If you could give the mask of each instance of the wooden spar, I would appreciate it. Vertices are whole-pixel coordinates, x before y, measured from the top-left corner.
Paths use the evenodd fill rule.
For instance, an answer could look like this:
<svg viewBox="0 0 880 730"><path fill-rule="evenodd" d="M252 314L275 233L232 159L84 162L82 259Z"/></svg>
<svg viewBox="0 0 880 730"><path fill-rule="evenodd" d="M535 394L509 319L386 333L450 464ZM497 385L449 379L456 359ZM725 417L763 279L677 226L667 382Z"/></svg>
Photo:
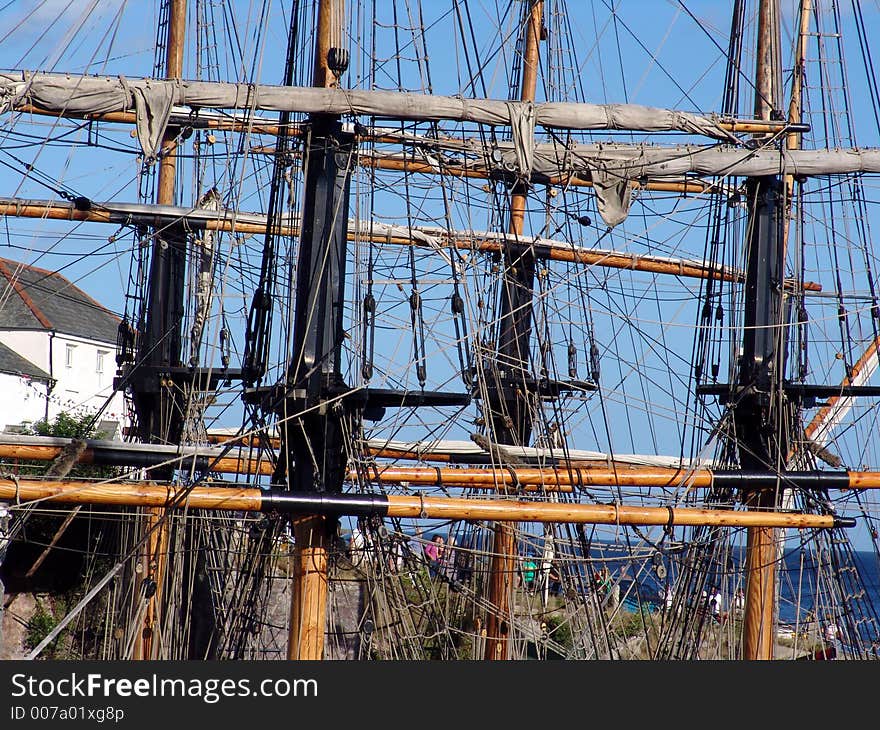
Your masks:
<svg viewBox="0 0 880 730"><path fill-rule="evenodd" d="M851 373L842 379L841 386L846 387L854 383L870 363L872 370L877 368L878 352L880 345L880 335L874 339L851 369ZM833 396L827 399L826 403L815 415L804 431L806 438L811 439L821 430L836 411L843 400L841 396Z"/></svg>
<svg viewBox="0 0 880 730"><path fill-rule="evenodd" d="M778 70L775 60L778 47L777 35L778 29L774 6L777 0L760 0L758 16L755 86L755 115L757 119L769 120L774 111L777 99L775 81L775 76Z"/></svg>
<svg viewBox="0 0 880 730"><path fill-rule="evenodd" d="M423 486L443 485L448 487L492 490L516 488L526 492L572 492L576 485L593 486L620 484L631 486L669 486L685 482L697 486L707 486L711 481L711 474L703 470L689 472L673 469L635 467L628 464L620 464L609 470L607 461L598 459L594 465L581 462L561 462L556 467L503 469L407 467L376 465L368 478L378 483L397 484L406 483ZM195 458L203 460L195 469L205 472L272 475L275 469L270 460L232 456L220 457L209 454L190 454L180 455L156 451L150 463L187 469ZM104 450L87 446L78 459L79 463L126 465L134 467L144 467L144 451ZM64 447L55 445L5 444L0 441L0 458L48 461L56 457ZM345 477L353 483L363 478L363 473L351 468Z"/></svg>
<svg viewBox="0 0 880 730"><path fill-rule="evenodd" d="M183 77L183 61L186 15L186 0L170 0L169 22L167 44L166 77L170 79L179 79ZM176 136L172 128L165 132L162 144L162 154L159 161L159 174L157 196L157 204L174 204L177 161L176 149L167 149L168 145L172 143Z"/></svg>
<svg viewBox="0 0 880 730"><path fill-rule="evenodd" d="M775 642L775 629L773 624L776 587L776 577L775 562L780 546L777 542L778 531L772 527L764 526L750 526L747 530L746 561L746 589L743 624L743 658L749 660L773 660L773 646ZM749 511L760 509L760 505L769 503L767 498L760 501L756 499L753 508ZM759 493L758 498L766 496Z"/></svg>
<svg viewBox="0 0 880 730"><path fill-rule="evenodd" d="M536 259L532 250L526 247L519 250L506 247L502 252L504 272L500 301L498 348L499 358L512 364L514 368L527 366L531 331L531 298L534 285ZM486 660L508 660L512 611L511 602L513 581L516 571L517 549L513 524L500 520L493 524L493 547L490 561L488 603L484 656ZM531 403L502 391L488 403L490 431L499 443L528 445L531 433ZM531 0L522 40L522 71L520 101L535 102L539 63L539 46L543 30L543 0ZM529 184L529 180L518 180L510 189L509 232L515 239L523 235Z"/></svg>
<svg viewBox="0 0 880 730"><path fill-rule="evenodd" d="M513 466L493 469L458 468L403 467L391 466L377 468L368 478L383 483L406 483L422 486L443 486L467 488L492 487L503 487L510 488L536 486L612 486L618 484L622 486L662 487L678 485L684 483L694 487L709 487L712 482L712 473L706 470L690 472L682 470L644 467L631 469L610 470L606 468L567 468L563 465L555 469Z"/></svg>
<svg viewBox="0 0 880 730"><path fill-rule="evenodd" d="M604 459L593 465L586 465L582 462L561 462L553 467L510 466L506 468L402 466L377 464L366 470L349 469L345 477L350 483L364 481L380 484L401 484L424 487L438 486L467 489L520 489L524 491L549 491L570 492L576 487L601 487L620 486L638 488L667 487L685 484L694 488L709 488L720 481L737 488L748 484L749 474L743 482L736 481L736 475L746 473L700 468L693 470L661 467L650 467L619 463L611 469ZM880 489L880 472L850 471L796 472L775 476L771 474L766 481L780 480L796 486L806 478L814 479L807 488L821 487L846 490ZM273 471L266 461L236 457L220 458L200 455L208 460L211 472L270 475ZM54 459L63 447L7 444L0 443L0 457L47 461ZM125 463L124 455L108 462L92 449L85 448L78 463ZM195 454L165 458L158 465L184 468Z"/></svg>
<svg viewBox="0 0 880 730"><path fill-rule="evenodd" d="M288 660L319 660L323 658L328 589L328 553L329 541L327 518L322 515L308 515L292 521L295 539L293 554L293 588L290 605L289 619Z"/></svg>
<svg viewBox="0 0 880 730"><path fill-rule="evenodd" d="M337 0L319 0L317 19L318 26L315 37L314 56L314 73L312 86L322 88L335 88L338 84L338 78L329 65L329 54L332 48L342 48L341 35L343 31L343 5Z"/></svg>
<svg viewBox="0 0 880 730"><path fill-rule="evenodd" d="M426 496L298 494L292 504L286 503L292 493L282 490L263 490L258 488L161 486L153 483L98 483L70 480L60 481L0 478L0 499L31 504L38 501L54 503L130 506L150 505L162 509L177 508L257 512L275 510L292 514L307 512L321 515L372 514L389 517L464 520L497 520L542 523L567 523L594 524L707 526L734 527L765 526L805 529L825 529L855 524L832 515L823 515L751 510L722 510L669 507L643 507L615 505L525 501L501 499L488 500Z"/></svg>
<svg viewBox="0 0 880 730"><path fill-rule="evenodd" d="M360 165L377 169L394 170L411 173L431 174L474 179L489 179L490 175L484 170L459 166L444 165L440 166L417 161L369 155L360 155L357 161ZM643 182L632 180L629 184L634 190L643 189L659 192L666 192L688 194L701 194L710 192L718 186L714 183L691 180L685 182L650 180ZM560 175L540 179L544 183L566 187L593 187L593 181L574 175Z"/></svg>
<svg viewBox="0 0 880 730"><path fill-rule="evenodd" d="M277 136L280 128L277 122L259 116L237 117L212 117L190 112L177 113L172 109L171 122L196 129L205 129ZM24 114L81 119L102 122L136 125L136 113L127 111L84 114L51 111L28 103L15 104L12 110ZM718 127L732 133L761 134L778 134L790 128L787 122L767 120L738 120L714 120ZM359 132L357 138L364 141L386 143L400 142L400 137L383 133L370 133ZM291 126L288 131L289 136L301 136L301 127L297 124Z"/></svg>
<svg viewBox="0 0 880 730"><path fill-rule="evenodd" d="M147 534L143 553L144 575L153 579L156 589L147 601L143 616L142 631L135 641L132 658L146 660L155 659L158 644L154 642L156 626L161 625L161 603L164 587L168 528L163 509L148 509L145 527ZM186 14L186 0L170 0L167 37L166 78L178 79L183 77L183 62ZM176 132L170 127L163 133L157 183L156 202L160 205L173 205L175 201L177 158ZM155 412L157 404L153 402L150 407L154 412L144 427L152 433L142 435L161 439L164 434L157 431L158 419ZM173 241L156 241L153 246L152 257L165 256L164 248L171 249L179 245ZM170 270L157 267L154 261L151 276L171 275ZM138 601L143 600L139 589L133 592ZM156 291L165 291L165 283L159 283ZM151 291L150 302L153 306L158 306ZM146 418L145 412L138 411L139 418ZM151 282L151 287L157 287L157 282ZM158 412L166 410L160 406Z"/></svg>
<svg viewBox="0 0 880 730"><path fill-rule="evenodd" d="M162 507L148 507L145 511L146 517L144 528L147 538L144 544L143 562L146 567L145 575L150 576L155 581L156 589L154 594L146 600L143 617L141 637L136 637L132 659L155 659L159 644L156 640L155 631L161 624L161 592L164 587L164 577L168 546L168 538L167 507ZM141 589L139 585L134 593L137 601L143 600Z"/></svg>
<svg viewBox="0 0 880 730"><path fill-rule="evenodd" d="M377 155L358 155L358 165L378 169L403 171L408 173L437 174L454 177L482 179L489 179L490 175L484 170L452 165L439 166L398 157ZM635 190L643 189L652 191L699 195L718 189L718 183L698 180L648 180L643 181L633 180L628 184ZM258 122L251 129L246 121L230 120L207 120L201 124L192 124L188 117L173 120L183 126L268 134L277 134L281 127ZM764 135L778 134L789 128L788 123L775 122L739 122L719 123L722 128L732 132L749 133ZM550 176L540 181L553 185L577 187L593 187L593 181L574 175ZM132 112L114 112L103 114L85 115L85 118L127 123L136 117ZM359 140L390 144L401 143L400 138L385 134L360 134L355 137ZM50 112L28 105L18 109L23 112L46 114L52 116L77 116ZM270 147L254 146L249 151L253 154L275 155L275 150ZM172 138L162 149L166 152L175 150L176 143ZM288 129L289 136L299 136L303 133L299 127L292 127ZM803 130L798 126L798 130L788 134L799 134Z"/></svg>
<svg viewBox="0 0 880 730"><path fill-rule="evenodd" d="M610 268L615 268L701 279L708 278L738 282L744 280L741 272L724 267L710 267L695 261L680 260L614 251L595 251L577 248L560 241L541 240L534 245L536 258ZM116 212L96 206L88 210L77 210L73 203L46 201L39 204L5 202L0 199L0 216L35 218L104 223L118 225L132 219L147 220L157 226L171 222L165 216ZM510 241L494 237L483 237L478 234L450 234L431 231L428 235L435 237L441 245L461 249L499 254ZM191 228L236 233L259 234L265 232L265 222L259 223L237 219L231 216L218 218L187 219ZM429 247L429 243L421 238L393 233L389 235L351 228L347 233L347 239L394 245ZM280 235L299 236L300 227L282 224L279 228ZM822 291L821 284L805 282L802 289L809 291ZM180 209L180 217L185 217L189 209ZM786 288L793 288L796 282L786 281ZM528 243L527 237L520 245Z"/></svg>
<svg viewBox="0 0 880 730"><path fill-rule="evenodd" d="M48 556L50 552L57 544L59 540L81 509L82 505L76 505L68 514L53 536L49 543L44 549L25 574L25 578L31 578Z"/></svg>
<svg viewBox="0 0 880 730"><path fill-rule="evenodd" d="M388 516L419 518L423 506L429 518L457 520L489 520L498 519L506 521L550 523L649 525L666 525L670 523L670 511L673 525L688 526L704 525L738 527L753 525L767 525L803 528L808 526L831 527L836 524L833 516L750 511L715 510L688 508L644 507L496 500L478 500L403 496L388 496Z"/></svg>
<svg viewBox="0 0 880 730"><path fill-rule="evenodd" d="M519 487L527 491L539 489L570 491L573 485L598 485L604 483L627 483L634 478L644 478L643 486L667 486L684 482L698 486L708 486L711 472L701 469L692 471L660 467L649 467L613 462L611 468L605 459L593 462L561 461L554 467L515 467L500 469L469 467L406 467L377 464L370 468L369 478L382 482L396 483L407 482L422 485L442 485L467 488ZM271 460L230 455L223 456L195 449L181 454L172 447L153 449L125 449L126 445L100 446L101 442L86 440L86 447L79 456L77 463L123 465L134 467L159 466L188 470L196 459L195 471L206 472L270 475L274 472ZM62 444L4 443L0 437L0 458L45 461L53 460L63 449ZM357 481L362 472L351 468L346 476L350 481ZM370 455L380 458L389 456L382 450L367 449Z"/></svg>
<svg viewBox="0 0 880 730"><path fill-rule="evenodd" d="M260 118L214 118L201 115L179 114L171 111L170 123L182 126L189 126L194 129L205 129L277 136L280 128L277 122ZM47 110L31 104L20 104L15 106L14 111L24 114L80 119L99 122L136 125L136 113L127 111L86 114L77 114L66 111L58 112ZM289 130L289 134L301 134L298 126ZM735 131L751 132L756 130L743 130L740 122Z"/></svg>
<svg viewBox="0 0 880 730"><path fill-rule="evenodd" d="M853 490L880 489L880 472L862 471L795 472L781 475L767 474L763 481L748 478L754 476L748 472L700 469L692 471L647 467L620 468L616 470L598 468L554 469L511 466L497 469L406 467L389 466L378 469L369 476L369 481L424 486L441 486L468 488L503 484L509 487L535 485L595 486L660 487L686 484L695 488L707 488L721 483L736 488L747 486L750 482L764 487L777 481L794 485L804 484L812 488L823 486L827 488Z"/></svg>
<svg viewBox="0 0 880 730"><path fill-rule="evenodd" d="M207 460L208 466L203 470L220 473L251 474L272 475L273 465L263 459L230 456L220 457L205 454L198 457ZM59 446L50 446L10 444L0 443L0 458L9 458L39 461L48 461L55 458L63 448ZM78 458L78 463L89 464L125 464L132 467L144 466L134 458L126 459L123 453L117 458L110 459L105 451L87 447ZM158 466L167 465L176 468L188 468L195 455L176 455L157 452L154 462Z"/></svg>
<svg viewBox="0 0 880 730"><path fill-rule="evenodd" d="M221 510L259 511L261 503L261 490L255 488L217 487L194 487L190 490L177 486L163 486L150 482L101 483L72 480L32 480L20 478L16 481L0 478L0 499L16 503L43 501L55 503L106 505L163 508L175 506Z"/></svg>
<svg viewBox="0 0 880 730"><path fill-rule="evenodd" d="M743 658L749 660L772 660L775 641L774 618L779 533L771 526L754 526L747 529L746 556L746 589L743 624ZM780 70L775 62L779 31L775 0L761 0L759 8L756 72L755 77L755 117L770 120L776 103L776 77ZM778 257L778 249L785 244L773 231L770 223L765 252L758 253L757 234L749 238L749 263L758 271L767 270ZM749 490L744 499L751 509L762 510L776 508L778 489L764 489ZM751 419L745 419L741 425L759 430L763 428L764 409L753 408ZM763 328L776 326L771 302L754 323ZM756 450L751 442L741 448L741 460L760 460L761 446ZM766 447L768 466L780 459L778 444L768 442ZM766 195L769 202L771 194L765 190L763 181L758 180L753 207L757 207L758 196ZM784 332L780 328L779 335L782 342L776 344L771 360L779 353L784 352ZM766 428L780 434L779 410L775 408L771 412L777 423ZM762 225L758 215L754 210L750 212L750 228ZM743 336L756 343L755 330ZM761 358L769 353L759 352L756 344L751 350ZM766 216L773 217L772 203L768 202ZM767 365L765 360L758 363L759 369ZM767 261L755 262L759 255ZM743 368L752 366L744 362Z"/></svg>

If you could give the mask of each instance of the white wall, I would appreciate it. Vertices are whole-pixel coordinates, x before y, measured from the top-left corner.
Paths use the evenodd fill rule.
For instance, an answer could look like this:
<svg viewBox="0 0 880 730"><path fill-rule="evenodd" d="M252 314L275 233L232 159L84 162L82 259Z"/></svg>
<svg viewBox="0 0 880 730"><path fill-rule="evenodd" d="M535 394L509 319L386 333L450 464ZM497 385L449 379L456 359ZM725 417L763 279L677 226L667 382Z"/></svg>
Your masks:
<svg viewBox="0 0 880 730"><path fill-rule="evenodd" d="M50 373L49 352L48 342L49 338L48 333L42 331L26 330L0 331L0 341L12 350L46 372Z"/></svg>
<svg viewBox="0 0 880 730"><path fill-rule="evenodd" d="M95 412L110 398L110 402L100 416L100 420L111 420L126 425L123 393L113 393L112 385L116 370L115 345L62 334L52 337L45 331L2 331L0 341L51 375L57 382L49 395L48 416L50 421L62 411L77 413L82 411ZM28 393L20 389L17 376L6 376L0 386L0 408L5 412L0 418L4 425L19 423L26 418L15 414L16 404L29 404ZM45 417L46 407L44 395L38 415L27 420L36 420ZM103 372L98 372L98 352L103 352ZM118 434L107 434L107 438L112 438Z"/></svg>
<svg viewBox="0 0 880 730"><path fill-rule="evenodd" d="M121 393L114 393L112 385L116 370L115 345L58 334L52 340L52 375L57 381L50 398L49 413L50 420L61 411L76 412L83 410L92 412L102 407L109 397L111 401L101 415L101 420L114 420L121 423L124 419L124 399ZM98 352L104 353L101 373L98 367Z"/></svg>
<svg viewBox="0 0 880 730"><path fill-rule="evenodd" d="M0 373L0 432L8 425L18 425L24 422L31 424L45 417L46 397L46 384L38 381L32 381L25 377Z"/></svg>

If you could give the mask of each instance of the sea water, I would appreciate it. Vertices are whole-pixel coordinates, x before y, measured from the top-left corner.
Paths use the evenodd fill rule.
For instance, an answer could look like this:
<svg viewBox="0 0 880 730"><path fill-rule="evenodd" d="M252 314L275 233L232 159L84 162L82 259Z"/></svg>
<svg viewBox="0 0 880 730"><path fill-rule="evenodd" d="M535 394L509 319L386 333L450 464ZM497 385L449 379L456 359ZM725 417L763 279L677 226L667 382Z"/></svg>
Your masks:
<svg viewBox="0 0 880 730"><path fill-rule="evenodd" d="M831 623L860 633L861 644L869 646L877 640L877 632L880 625L880 556L870 551L852 552L849 559L836 566L831 565L826 561L821 570L817 570L814 555L798 550L785 552L776 570L779 587L778 620L781 630L822 630ZM745 588L744 575L742 570L744 550L735 551L732 569L713 576L705 587L706 591L717 584L722 595L722 612L731 610L736 588ZM648 571L639 576L639 596L624 603L624 608L633 611L640 609L654 611L661 607L665 581L659 581L654 571ZM621 593L625 595L627 586L632 588L632 581L624 580ZM667 579L671 580L675 577L674 566ZM694 596L694 605L699 604L699 597ZM838 647L846 652L846 647L841 643Z"/></svg>
<svg viewBox="0 0 880 730"><path fill-rule="evenodd" d="M853 551L850 559L842 558L837 566L826 558L821 569L817 568L815 555L803 550L787 550L777 566L779 589L779 623L789 625L816 618L823 622L831 616L809 615L817 610L831 613L848 603L856 617L865 616L876 619L880 616L880 556L872 551ZM631 548L626 546L594 542L590 545L591 571L607 567L613 578L621 583L621 595L628 596L623 607L636 611L640 607L650 611L660 608L667 583L674 585L682 573L682 553L663 554L661 561L650 561L646 568L644 557L631 562L627 556ZM744 589L744 549L742 546L732 546L728 563L705 578L705 585L696 585L696 578L692 587L696 593L693 604L699 604L701 589L708 591L714 585L719 587L722 596L722 610L731 610L736 589ZM650 562L661 563L665 570L660 573ZM589 576L583 575L587 591L591 583ZM638 581L638 591L632 583Z"/></svg>

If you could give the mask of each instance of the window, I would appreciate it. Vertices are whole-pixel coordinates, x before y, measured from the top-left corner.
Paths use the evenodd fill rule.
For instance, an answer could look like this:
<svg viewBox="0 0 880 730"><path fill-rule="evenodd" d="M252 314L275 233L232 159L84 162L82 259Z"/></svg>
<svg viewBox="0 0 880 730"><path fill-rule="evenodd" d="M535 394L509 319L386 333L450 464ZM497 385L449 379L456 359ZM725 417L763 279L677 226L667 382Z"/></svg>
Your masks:
<svg viewBox="0 0 880 730"><path fill-rule="evenodd" d="M77 345L71 344L66 344L65 357L65 366L68 368L72 368L74 359L74 352Z"/></svg>
<svg viewBox="0 0 880 730"><path fill-rule="evenodd" d="M104 385L104 379L105 357L108 353L108 351L98 350L96 358L96 370L98 383L99 387Z"/></svg>

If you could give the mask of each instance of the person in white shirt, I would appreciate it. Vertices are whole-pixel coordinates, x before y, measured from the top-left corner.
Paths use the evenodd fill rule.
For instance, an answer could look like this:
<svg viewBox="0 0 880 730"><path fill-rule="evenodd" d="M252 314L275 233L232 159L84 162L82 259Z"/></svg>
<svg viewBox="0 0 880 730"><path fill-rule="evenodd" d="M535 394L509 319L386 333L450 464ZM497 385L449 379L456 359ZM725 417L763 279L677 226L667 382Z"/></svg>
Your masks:
<svg viewBox="0 0 880 730"><path fill-rule="evenodd" d="M720 592L718 586L713 586L709 594L707 607L709 612L716 621L721 621L721 615L722 601Z"/></svg>
<svg viewBox="0 0 880 730"><path fill-rule="evenodd" d="M828 619L830 621L826 624L824 632L826 642L832 647L836 648L839 629L832 619Z"/></svg>
<svg viewBox="0 0 880 730"><path fill-rule="evenodd" d="M664 606L666 610L671 610L673 603L673 593L671 585L667 584L664 591L663 596Z"/></svg>

